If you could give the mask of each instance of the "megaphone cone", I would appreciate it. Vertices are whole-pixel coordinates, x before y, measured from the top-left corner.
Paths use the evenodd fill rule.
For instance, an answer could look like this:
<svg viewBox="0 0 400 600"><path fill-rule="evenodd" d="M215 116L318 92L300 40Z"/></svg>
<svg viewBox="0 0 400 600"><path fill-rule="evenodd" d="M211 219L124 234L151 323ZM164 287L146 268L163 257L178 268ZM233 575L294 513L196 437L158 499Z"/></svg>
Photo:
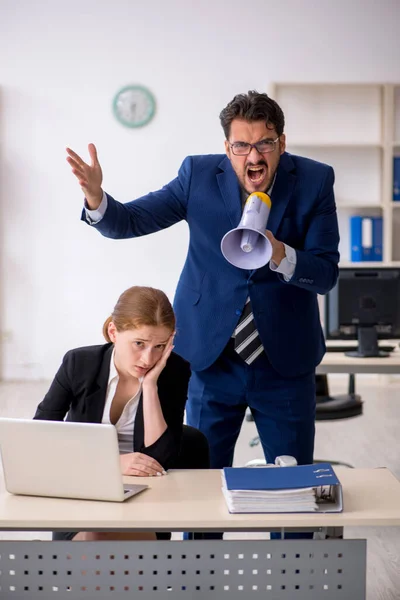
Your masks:
<svg viewBox="0 0 400 600"><path fill-rule="evenodd" d="M226 233L221 242L221 251L226 260L236 267L249 270L260 268L268 263L272 255L272 246L265 233L268 218L271 206L271 201L269 196L262 192L253 192L247 199L244 208L241 220L238 227Z"/></svg>

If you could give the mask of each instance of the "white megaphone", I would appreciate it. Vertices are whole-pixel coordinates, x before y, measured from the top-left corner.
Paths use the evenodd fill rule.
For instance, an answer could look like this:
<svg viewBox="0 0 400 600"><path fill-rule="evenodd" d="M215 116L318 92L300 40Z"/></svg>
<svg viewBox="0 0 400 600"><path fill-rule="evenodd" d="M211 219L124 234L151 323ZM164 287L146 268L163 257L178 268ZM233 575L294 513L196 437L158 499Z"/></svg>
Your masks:
<svg viewBox="0 0 400 600"><path fill-rule="evenodd" d="M221 242L221 251L226 260L236 267L251 270L259 268L265 265L269 262L272 255L272 246L265 233L267 222L269 216L271 205L270 197L266 193L260 192L253 192L247 199L244 208L241 220L238 227L226 233Z"/></svg>

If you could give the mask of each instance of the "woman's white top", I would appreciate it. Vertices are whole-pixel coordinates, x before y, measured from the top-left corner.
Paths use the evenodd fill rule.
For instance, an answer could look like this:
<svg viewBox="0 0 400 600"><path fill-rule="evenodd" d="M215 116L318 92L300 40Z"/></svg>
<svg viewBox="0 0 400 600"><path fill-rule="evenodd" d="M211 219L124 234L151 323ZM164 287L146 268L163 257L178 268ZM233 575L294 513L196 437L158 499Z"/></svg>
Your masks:
<svg viewBox="0 0 400 600"><path fill-rule="evenodd" d="M119 450L120 454L129 453L133 452L134 425L136 417L138 405L142 389L142 381L140 380L139 388L137 392L126 404L122 412L120 417L115 425L117 431ZM116 391L119 379L119 376L114 363L114 349L111 356L110 368L105 405L101 422L110 424L110 410Z"/></svg>

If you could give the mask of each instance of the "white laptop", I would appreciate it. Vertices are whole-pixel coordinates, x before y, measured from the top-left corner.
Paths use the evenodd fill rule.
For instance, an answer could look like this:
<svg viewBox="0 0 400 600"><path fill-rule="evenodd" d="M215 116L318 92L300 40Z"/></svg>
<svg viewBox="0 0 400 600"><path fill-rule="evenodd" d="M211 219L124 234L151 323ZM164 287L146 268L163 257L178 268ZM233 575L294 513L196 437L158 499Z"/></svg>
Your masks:
<svg viewBox="0 0 400 600"><path fill-rule="evenodd" d="M118 443L116 430L113 425L4 418L0 418L0 449L6 490L13 494L122 502L146 489L148 485L124 485L120 467Z"/></svg>

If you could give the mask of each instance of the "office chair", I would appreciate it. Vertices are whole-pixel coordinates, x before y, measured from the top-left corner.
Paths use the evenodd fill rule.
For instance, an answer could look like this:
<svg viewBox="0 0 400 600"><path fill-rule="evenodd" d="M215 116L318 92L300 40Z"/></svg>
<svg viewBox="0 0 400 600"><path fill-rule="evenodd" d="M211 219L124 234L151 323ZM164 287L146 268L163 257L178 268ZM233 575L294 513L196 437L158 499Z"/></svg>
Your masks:
<svg viewBox="0 0 400 600"><path fill-rule="evenodd" d="M349 374L349 380L348 393L334 396L330 396L327 375L316 375L316 421L329 420L334 420L354 417L362 414L363 408L360 395L355 393L355 374Z"/></svg>

